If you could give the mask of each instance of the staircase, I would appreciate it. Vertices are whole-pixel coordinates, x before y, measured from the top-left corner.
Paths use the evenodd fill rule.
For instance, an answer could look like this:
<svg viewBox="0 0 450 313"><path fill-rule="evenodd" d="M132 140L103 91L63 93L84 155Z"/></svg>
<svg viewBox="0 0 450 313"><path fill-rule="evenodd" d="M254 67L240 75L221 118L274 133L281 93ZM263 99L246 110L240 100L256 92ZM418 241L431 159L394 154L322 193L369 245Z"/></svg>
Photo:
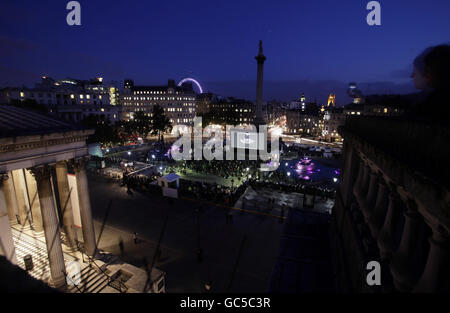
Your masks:
<svg viewBox="0 0 450 313"><path fill-rule="evenodd" d="M80 281L81 280L80 284L76 286L74 285L68 285L68 292L73 293L98 293L102 291L108 284L108 277L104 274L100 272L93 266L91 267L88 265L83 264L84 268L83 267L80 273L81 275Z"/></svg>
<svg viewBox="0 0 450 313"><path fill-rule="evenodd" d="M47 248L45 242L31 236L15 229L12 229L13 238L14 242L18 266L25 270L25 266L24 257L29 254L32 255L33 269L26 272L35 279L41 280L47 283L50 277L50 269L48 259ZM108 285L108 277L97 269L94 265L91 267L87 264L80 262L81 268L81 281L78 286L70 285L67 286L67 291L71 293L99 293ZM66 253L63 253L65 263L76 260L74 257Z"/></svg>

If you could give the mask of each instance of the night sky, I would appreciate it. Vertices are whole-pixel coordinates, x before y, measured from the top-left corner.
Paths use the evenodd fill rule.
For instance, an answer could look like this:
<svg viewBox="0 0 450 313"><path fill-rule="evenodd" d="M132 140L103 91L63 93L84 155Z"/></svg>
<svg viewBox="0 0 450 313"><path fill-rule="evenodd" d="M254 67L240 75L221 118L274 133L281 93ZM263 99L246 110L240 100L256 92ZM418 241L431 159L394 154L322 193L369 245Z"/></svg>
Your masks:
<svg viewBox="0 0 450 313"><path fill-rule="evenodd" d="M256 62L253 57L257 54L258 42L262 38L266 57L264 99L292 100L304 92L309 100L325 101L329 92L336 92L338 104L348 103L349 99L344 96L348 82L353 81L359 83L364 93L413 91L409 77L412 60L428 46L450 42L450 0L401 0L381 1L381 26L368 26L366 22L366 0L269 1L231 0L151 1L131 1L81 0L81 26L67 26L66 21L66 0L42 1L0 0L0 86L32 86L44 74L59 79L66 77L85 79L100 76L108 80L134 79L136 84L165 84L170 77L176 80L189 76L197 78L206 90L228 96L255 99Z"/></svg>

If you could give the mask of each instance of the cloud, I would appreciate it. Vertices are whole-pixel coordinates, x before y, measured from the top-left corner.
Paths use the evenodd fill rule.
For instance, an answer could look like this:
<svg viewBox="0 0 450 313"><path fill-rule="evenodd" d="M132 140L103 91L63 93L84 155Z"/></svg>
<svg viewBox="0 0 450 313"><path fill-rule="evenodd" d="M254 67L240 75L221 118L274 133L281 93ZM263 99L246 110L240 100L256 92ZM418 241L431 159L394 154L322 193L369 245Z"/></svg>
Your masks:
<svg viewBox="0 0 450 313"><path fill-rule="evenodd" d="M339 105L344 105L349 103L353 100L347 95L348 82L344 82L335 80L297 80L295 81L264 81L264 89L263 96L265 101L276 99L283 101L290 101L299 98L302 93L304 93L308 101L312 101L316 100L319 104L326 104L330 93L336 94L336 103ZM256 81L223 81L221 82L206 82L204 88L205 90L225 96L232 96L255 101L256 85ZM411 83L377 82L371 82L369 83L363 82L357 84L358 88L365 94L406 94L414 91Z"/></svg>
<svg viewBox="0 0 450 313"><path fill-rule="evenodd" d="M30 86L28 87L34 86L34 84L40 80L41 74L28 71L21 70L16 68L11 68L4 66L0 65L0 86L5 87Z"/></svg>
<svg viewBox="0 0 450 313"><path fill-rule="evenodd" d="M32 42L25 39L18 39L0 35L0 45L3 49L0 49L0 58L14 57L20 54L29 53L33 53L38 52L39 46Z"/></svg>

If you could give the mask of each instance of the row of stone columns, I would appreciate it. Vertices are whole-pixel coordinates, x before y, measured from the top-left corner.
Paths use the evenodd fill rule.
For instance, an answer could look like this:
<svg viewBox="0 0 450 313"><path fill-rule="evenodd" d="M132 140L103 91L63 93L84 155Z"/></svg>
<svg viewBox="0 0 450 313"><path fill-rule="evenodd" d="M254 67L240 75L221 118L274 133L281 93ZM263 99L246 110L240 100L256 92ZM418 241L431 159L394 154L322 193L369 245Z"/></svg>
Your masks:
<svg viewBox="0 0 450 313"><path fill-rule="evenodd" d="M11 228L9 222L9 213L8 209L6 205L6 197L8 193L4 192L5 188L5 183L11 178L6 174L0 172L0 254L5 256L7 260L14 264L17 264L17 261L15 253L14 242L13 243Z"/></svg>
<svg viewBox="0 0 450 313"><path fill-rule="evenodd" d="M425 267L422 273L411 273L410 264L419 244L420 228L426 221L419 213L416 202L410 198L404 203L397 193L395 185L388 185L380 174L373 172L363 159L359 159L359 168L352 188L353 194L362 213L366 224L369 228L372 238L377 242L381 259L390 262L389 266L395 287L400 291L407 291L428 292L437 290L445 268L450 260L450 242L448 234L440 225L428 225L432 231L432 236L429 240L430 246ZM395 247L395 236L399 223L399 219L402 212L405 220L400 242L398 248ZM406 205L406 212L402 211Z"/></svg>
<svg viewBox="0 0 450 313"><path fill-rule="evenodd" d="M73 211L70 199L72 192L69 188L67 173L67 161L62 161L52 165L46 165L34 167L26 170L24 176L22 170L12 171L12 179L3 184L2 191L6 190L4 203L7 219L13 224L19 222L24 229L31 227L38 233L44 233L46 241L52 283L56 288L65 285L65 267L60 235L60 229L65 233L69 249L74 251L78 240L74 226ZM95 236L90 203L88 185L85 167L88 161L87 157L70 161L75 170L79 206L82 225L82 230L85 249L85 253L91 256L95 255ZM51 174L55 167L61 208L61 221L59 221L53 195ZM25 184L22 180L26 176L26 194L22 188ZM29 201L25 200L28 195Z"/></svg>

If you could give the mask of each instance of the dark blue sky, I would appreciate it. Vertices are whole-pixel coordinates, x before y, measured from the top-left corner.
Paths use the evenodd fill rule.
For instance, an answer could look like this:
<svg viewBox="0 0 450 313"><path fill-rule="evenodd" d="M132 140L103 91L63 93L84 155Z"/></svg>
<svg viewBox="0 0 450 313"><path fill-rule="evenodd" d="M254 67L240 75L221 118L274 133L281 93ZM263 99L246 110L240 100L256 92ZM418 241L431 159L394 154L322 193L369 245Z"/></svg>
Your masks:
<svg viewBox="0 0 450 313"><path fill-rule="evenodd" d="M102 76L109 80L121 80L132 77L138 84L165 84L168 78L180 79L189 75L197 78L208 91L254 99L256 72L255 56L260 38L264 43L264 52L268 59L265 64L265 101L274 98L289 100L304 92L309 97L323 102L331 91L336 92L338 104L349 102L344 95L348 81L360 83L364 92L405 92L413 89L409 77L412 59L426 47L450 41L450 0L401 0L381 1L381 26L370 27L366 24L367 0L268 1L255 1L251 0L131 1L81 0L81 26L67 26L66 21L66 0L40 1L2 0L0 6L0 86L13 85L32 85L43 74L58 78L68 77L83 78Z"/></svg>

